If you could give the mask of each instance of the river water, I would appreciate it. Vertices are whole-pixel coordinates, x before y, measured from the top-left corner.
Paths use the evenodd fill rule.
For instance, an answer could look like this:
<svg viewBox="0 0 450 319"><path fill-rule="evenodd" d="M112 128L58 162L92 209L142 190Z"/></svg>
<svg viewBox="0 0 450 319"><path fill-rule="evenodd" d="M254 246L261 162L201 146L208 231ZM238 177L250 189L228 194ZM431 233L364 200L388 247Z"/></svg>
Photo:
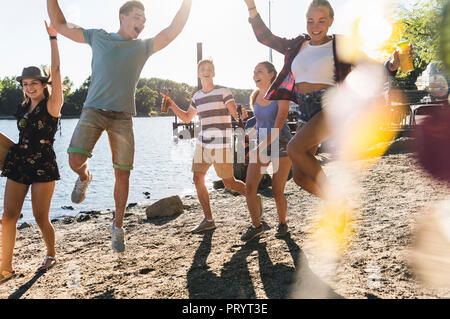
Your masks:
<svg viewBox="0 0 450 319"><path fill-rule="evenodd" d="M183 196L189 194L195 194L195 187L192 180L191 166L195 143L195 139L187 140L178 140L173 138L172 125L173 117L162 117L160 118L134 118L135 150L135 156L134 169L131 174L130 183L130 190L128 203L149 204L165 197L175 195ZM70 197L77 175L69 168L67 151L73 131L79 119L63 119L61 125L61 134L57 132L54 146L61 177L61 180L57 181L50 212L50 219L71 215L72 217L82 211L114 209L113 191L114 181L114 175L109 144L106 132L105 131L94 148L93 157L89 161L90 170L93 175L93 180L88 189L87 196L84 202L80 204L72 204ZM15 141L19 139L15 120L0 120L0 131ZM21 221L33 222L30 194L27 194L23 208L23 217ZM0 181L0 216L3 211L3 201L6 178L2 177ZM212 182L218 178L213 169L209 169L206 180L208 188L212 188ZM65 208L72 206L73 210Z"/></svg>

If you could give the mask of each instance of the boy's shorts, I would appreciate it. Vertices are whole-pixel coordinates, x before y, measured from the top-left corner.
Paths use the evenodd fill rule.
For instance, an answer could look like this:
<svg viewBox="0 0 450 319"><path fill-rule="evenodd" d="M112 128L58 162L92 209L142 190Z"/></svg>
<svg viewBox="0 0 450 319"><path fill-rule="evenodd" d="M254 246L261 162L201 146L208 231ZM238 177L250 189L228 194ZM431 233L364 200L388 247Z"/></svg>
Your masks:
<svg viewBox="0 0 450 319"><path fill-rule="evenodd" d="M105 129L107 132L112 155L113 167L122 170L132 170L134 159L134 139L132 115L124 112L119 112L107 111L99 109L84 107L78 123L73 133L69 148L67 153L80 153L92 158L92 152L96 143Z"/></svg>
<svg viewBox="0 0 450 319"><path fill-rule="evenodd" d="M193 162L192 165L192 171L194 172L206 174L211 165L213 165L217 175L219 177L222 179L226 179L234 177L233 168L233 162L234 156L232 148L221 148L213 149L205 148L197 143L195 147Z"/></svg>

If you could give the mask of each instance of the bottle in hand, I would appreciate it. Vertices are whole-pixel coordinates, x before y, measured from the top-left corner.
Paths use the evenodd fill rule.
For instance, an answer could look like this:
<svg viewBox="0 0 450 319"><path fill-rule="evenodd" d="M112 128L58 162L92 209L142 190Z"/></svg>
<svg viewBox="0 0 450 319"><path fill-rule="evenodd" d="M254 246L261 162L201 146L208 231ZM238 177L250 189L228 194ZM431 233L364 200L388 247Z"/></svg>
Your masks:
<svg viewBox="0 0 450 319"><path fill-rule="evenodd" d="M164 113L168 113L169 108L170 104L170 101L171 89L169 89L166 95L163 100L161 112Z"/></svg>

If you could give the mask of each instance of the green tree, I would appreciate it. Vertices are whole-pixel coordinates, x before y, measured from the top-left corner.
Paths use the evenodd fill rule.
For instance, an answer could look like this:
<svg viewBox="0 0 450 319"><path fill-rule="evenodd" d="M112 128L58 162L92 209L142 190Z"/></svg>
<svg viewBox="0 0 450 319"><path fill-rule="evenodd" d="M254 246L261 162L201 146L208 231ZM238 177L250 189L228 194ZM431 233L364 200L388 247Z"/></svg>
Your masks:
<svg viewBox="0 0 450 319"><path fill-rule="evenodd" d="M249 105L249 101L252 90L247 90L230 88L231 91L235 100L236 104L240 104L244 106L245 106Z"/></svg>
<svg viewBox="0 0 450 319"><path fill-rule="evenodd" d="M74 85L72 81L66 75L63 80L62 82L63 88L64 99L65 101L67 97L71 95L73 86Z"/></svg>
<svg viewBox="0 0 450 319"><path fill-rule="evenodd" d="M87 97L88 89L91 82L91 77L88 77L79 88L72 93L71 92L65 96L65 102L62 109L62 115L77 115L81 114L82 108Z"/></svg>
<svg viewBox="0 0 450 319"><path fill-rule="evenodd" d="M23 93L18 82L14 79L16 78L12 76L13 77L6 77L0 81L0 114L7 115L11 115L15 114L17 107L23 100Z"/></svg>
<svg viewBox="0 0 450 319"><path fill-rule="evenodd" d="M397 78L403 86L410 89L415 87L414 83L419 75L423 72L431 61L436 61L440 59L439 47L440 43L440 26L443 9L447 0L418 0L411 10L408 10L404 7L400 8L399 15L403 23L399 33L403 39L407 40L414 46L414 62L415 70L408 74L398 73Z"/></svg>
<svg viewBox="0 0 450 319"><path fill-rule="evenodd" d="M144 86L138 89L137 89L135 98L136 102L136 111L138 115L149 115L154 112L157 112L156 105L156 101L159 94L155 91L151 89L147 86Z"/></svg>

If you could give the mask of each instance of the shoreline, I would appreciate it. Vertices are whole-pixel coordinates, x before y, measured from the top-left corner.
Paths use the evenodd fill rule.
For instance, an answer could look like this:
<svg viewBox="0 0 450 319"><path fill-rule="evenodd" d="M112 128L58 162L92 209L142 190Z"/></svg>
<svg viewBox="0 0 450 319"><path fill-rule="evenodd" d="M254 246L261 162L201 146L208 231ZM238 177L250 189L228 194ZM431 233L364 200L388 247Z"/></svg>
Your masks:
<svg viewBox="0 0 450 319"><path fill-rule="evenodd" d="M449 196L449 189L430 179L417 167L413 154L394 154L374 160L354 162L348 170L354 173L361 188L359 194L352 194L351 199L361 204L355 223L357 227L351 243L340 260L327 267L321 259L316 246L310 239L317 218L316 209L321 202L297 187L292 180L288 181L285 192L288 203L288 223L291 234L282 240L274 237L277 223L276 208L270 188L260 191L264 199L264 234L260 239L244 244L239 238L251 223L244 198L222 189L211 191L211 202L216 223L216 230L197 235L189 233L204 217L196 196L188 195L182 198L184 212L178 215L147 220L144 207L136 206L128 210L124 221L126 250L122 255L112 252L108 227L112 219L110 212L104 211L70 223L59 221L53 223L56 230L56 248L60 261L53 269L37 277L35 271L46 251L37 226L18 230L14 264L18 277L0 286L0 298L91 298L220 299L224 298L269 299L290 298L292 292L296 291L296 298L352 298L361 299L384 298L450 298L450 289L436 289L425 286L415 275L409 261L413 229L424 208ZM323 166L333 185L340 185L342 163L330 161ZM378 268L380 279L379 287L369 286L367 268L374 265Z"/></svg>
<svg viewBox="0 0 450 319"><path fill-rule="evenodd" d="M76 218L80 215L85 215L94 214L97 212L105 212L114 213L114 202L112 198L110 208L94 209L87 210L77 209L76 204L72 204L67 206L62 206L58 209L69 212L71 211L75 213L71 215L68 214L59 216L57 215L50 218L52 223L64 220L66 218ZM148 206L161 199L155 199L147 198L150 202L145 204L137 202L128 202L127 205L126 212L130 209L136 207L144 208ZM33 214L31 210L26 214L31 216L25 220L23 216L19 218L17 225L18 228L22 226L22 224L32 224L33 226L37 226L36 222L32 214ZM180 197L181 199L188 198L197 194L194 187L190 192L186 193ZM208 191L214 191L213 184L208 188ZM1 218L0 216L0 230L1 228ZM23 215L23 212L20 214Z"/></svg>
<svg viewBox="0 0 450 319"><path fill-rule="evenodd" d="M157 117L155 118L164 117L171 117L175 116L173 114L167 115L159 114L161 115L154 115L150 116L144 115L136 115L132 117L135 118L150 118ZM60 118L62 119L79 119L80 117L80 115L65 115ZM16 120L14 116L2 115L0 115L0 120Z"/></svg>

